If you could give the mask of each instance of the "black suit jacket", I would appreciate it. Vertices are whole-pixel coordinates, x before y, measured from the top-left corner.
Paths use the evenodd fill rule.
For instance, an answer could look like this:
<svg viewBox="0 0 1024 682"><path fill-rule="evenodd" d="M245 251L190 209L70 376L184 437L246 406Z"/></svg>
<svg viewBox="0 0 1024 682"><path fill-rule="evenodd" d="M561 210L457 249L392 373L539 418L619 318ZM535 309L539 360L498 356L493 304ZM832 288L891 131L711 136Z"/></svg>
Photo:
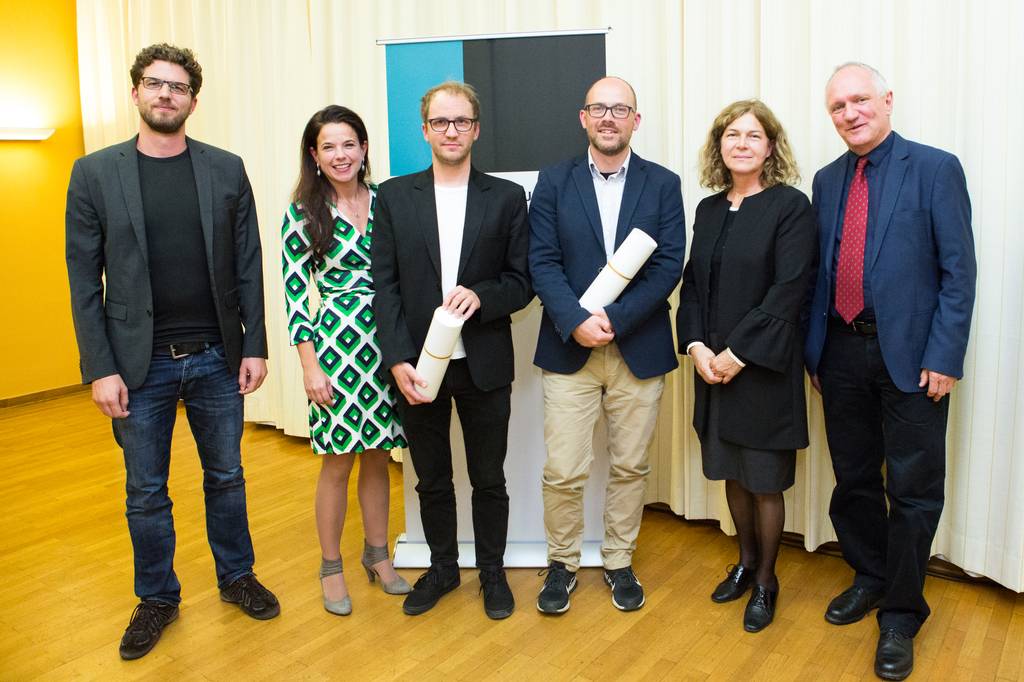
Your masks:
<svg viewBox="0 0 1024 682"><path fill-rule="evenodd" d="M710 391L721 391L720 437L746 447L765 449L794 449L808 446L802 354L803 336L800 326L801 313L814 272L817 249L816 227L807 197L795 188L778 184L744 200L726 239L718 281L718 344L713 344L708 334L709 282L712 254L730 206L726 191L704 199L697 208L690 259L685 268L676 319L680 354L691 341L701 341L717 353L728 347L747 364L730 384L707 385L695 372L694 427L703 437Z"/></svg>
<svg viewBox="0 0 1024 682"><path fill-rule="evenodd" d="M135 138L79 158L73 166L67 197L66 218L66 252L74 326L79 347L82 383L119 373L129 389L140 387L147 375L153 350L153 307ZM212 294L228 362L236 373L242 357L267 357L262 276L262 259L256 212L251 189L241 158L236 155L187 138L197 188Z"/></svg>
<svg viewBox="0 0 1024 682"><path fill-rule="evenodd" d="M509 385L515 376L510 314L525 307L533 297L528 275L527 256L529 228L523 187L511 182L472 170L469 179L464 229L457 283L476 292L482 307L463 325L462 334L470 373L476 387L485 391ZM423 344L435 309L442 304L440 248L432 168L418 173L397 177L382 183L378 192L371 250L371 267L375 287L374 308L382 357L381 372L391 381L390 367L405 361L415 364Z"/></svg>

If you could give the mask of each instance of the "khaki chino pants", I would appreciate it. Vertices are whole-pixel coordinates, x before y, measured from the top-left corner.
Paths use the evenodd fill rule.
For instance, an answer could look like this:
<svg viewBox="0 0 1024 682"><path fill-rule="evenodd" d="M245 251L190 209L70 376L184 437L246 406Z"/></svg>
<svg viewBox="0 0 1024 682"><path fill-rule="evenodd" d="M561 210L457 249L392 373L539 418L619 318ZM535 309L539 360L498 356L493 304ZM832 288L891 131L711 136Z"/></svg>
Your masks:
<svg viewBox="0 0 1024 682"><path fill-rule="evenodd" d="M610 472L606 490L604 517L604 535L601 552L604 568L611 570L630 566L641 522L647 474L650 469L646 451L652 439L664 383L664 376L641 380L635 377L624 361L615 343L592 350L587 363L574 374L543 373L543 384L547 457L542 480L545 524L549 561L562 561L571 572L579 568L583 530L583 492L593 459L593 437L595 425L602 409L607 422Z"/></svg>

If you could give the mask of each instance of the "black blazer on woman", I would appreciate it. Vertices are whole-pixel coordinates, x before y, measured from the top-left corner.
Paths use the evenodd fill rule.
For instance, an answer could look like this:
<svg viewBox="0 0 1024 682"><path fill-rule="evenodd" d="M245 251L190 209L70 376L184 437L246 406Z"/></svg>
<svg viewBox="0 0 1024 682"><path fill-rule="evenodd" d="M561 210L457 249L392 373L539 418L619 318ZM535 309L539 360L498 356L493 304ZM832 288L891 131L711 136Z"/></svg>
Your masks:
<svg viewBox="0 0 1024 682"><path fill-rule="evenodd" d="M725 191L704 199L697 207L690 258L684 270L677 320L679 351L683 355L689 342L701 341L718 354L728 346L747 366L728 384L707 385L695 372L694 428L703 437L710 390L721 392L719 433L722 439L747 447L763 449L798 449L808 445L802 354L801 312L814 271L817 251L817 233L808 198L797 189L780 184L744 199L724 243L717 293L717 344L712 344L708 330L711 259L730 206Z"/></svg>

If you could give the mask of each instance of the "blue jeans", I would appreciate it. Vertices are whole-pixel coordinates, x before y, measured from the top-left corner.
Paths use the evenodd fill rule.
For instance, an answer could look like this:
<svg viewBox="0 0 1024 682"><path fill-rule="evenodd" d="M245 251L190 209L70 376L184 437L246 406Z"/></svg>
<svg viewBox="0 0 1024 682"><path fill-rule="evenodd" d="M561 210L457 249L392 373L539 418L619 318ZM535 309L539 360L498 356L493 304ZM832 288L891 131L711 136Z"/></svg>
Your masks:
<svg viewBox="0 0 1024 682"><path fill-rule="evenodd" d="M218 584L222 589L243 575L251 574L254 557L247 519L245 487L239 445L243 427L243 398L238 392L237 376L230 370L220 344L178 360L154 354L144 385L129 391L128 418L112 420L115 439L123 449L126 471L126 514L134 551L135 591L140 599L180 603L180 584L173 570L175 535L167 484L169 471L171 439L179 400L183 401L203 469L207 534L215 562Z"/></svg>

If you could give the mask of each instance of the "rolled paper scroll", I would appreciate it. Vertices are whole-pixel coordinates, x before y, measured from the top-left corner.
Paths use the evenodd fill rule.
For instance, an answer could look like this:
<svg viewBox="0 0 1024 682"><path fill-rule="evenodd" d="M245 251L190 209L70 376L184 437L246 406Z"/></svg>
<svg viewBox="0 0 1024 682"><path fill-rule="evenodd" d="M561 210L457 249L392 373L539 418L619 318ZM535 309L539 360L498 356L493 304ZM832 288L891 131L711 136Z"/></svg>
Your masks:
<svg viewBox="0 0 1024 682"><path fill-rule="evenodd" d="M452 354L460 335L464 320L441 307L435 309L415 370L428 382L426 387L416 386L416 390L422 395L432 400L436 398Z"/></svg>
<svg viewBox="0 0 1024 682"><path fill-rule="evenodd" d="M594 313L615 301L657 247L657 243L645 232L634 227L619 247L613 254L606 266L602 269L580 299L580 305L587 310Z"/></svg>

